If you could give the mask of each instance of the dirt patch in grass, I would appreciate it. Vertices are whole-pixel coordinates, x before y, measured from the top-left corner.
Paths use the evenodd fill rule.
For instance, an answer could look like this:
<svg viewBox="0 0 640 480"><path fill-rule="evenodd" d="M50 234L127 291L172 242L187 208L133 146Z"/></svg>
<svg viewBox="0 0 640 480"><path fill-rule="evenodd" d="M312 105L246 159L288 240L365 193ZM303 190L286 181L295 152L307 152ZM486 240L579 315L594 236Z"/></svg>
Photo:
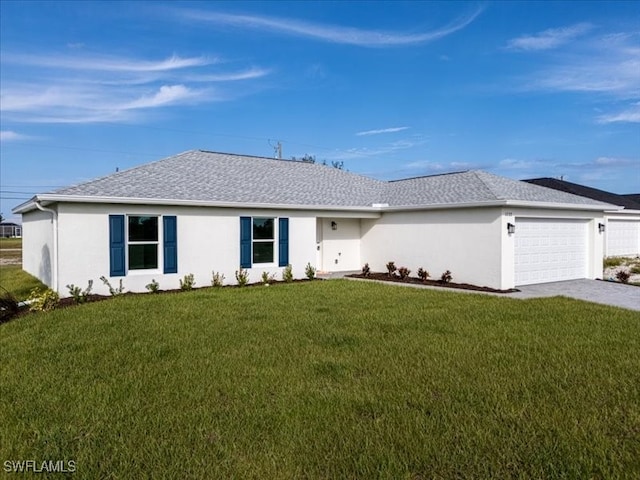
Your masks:
<svg viewBox="0 0 640 480"><path fill-rule="evenodd" d="M484 286L479 286L465 283L445 282L438 280L425 280L415 277L405 277L404 279L397 275L391 275L384 273L371 272L369 275L357 274L348 275L348 277L397 283L411 284L449 288L475 291L495 293L509 293L518 292L518 289L510 289L504 290L496 289Z"/></svg>

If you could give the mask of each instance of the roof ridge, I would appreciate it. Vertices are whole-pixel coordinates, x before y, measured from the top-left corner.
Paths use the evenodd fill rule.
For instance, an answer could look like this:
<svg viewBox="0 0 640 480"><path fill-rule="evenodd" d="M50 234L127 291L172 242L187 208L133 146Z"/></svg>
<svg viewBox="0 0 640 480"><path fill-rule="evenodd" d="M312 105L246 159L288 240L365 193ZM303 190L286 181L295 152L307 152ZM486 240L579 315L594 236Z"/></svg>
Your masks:
<svg viewBox="0 0 640 480"><path fill-rule="evenodd" d="M499 194L486 180L482 175L492 175L492 174L477 169L475 170L469 170L468 173L474 175L491 194L497 199L503 200L507 198L503 195Z"/></svg>

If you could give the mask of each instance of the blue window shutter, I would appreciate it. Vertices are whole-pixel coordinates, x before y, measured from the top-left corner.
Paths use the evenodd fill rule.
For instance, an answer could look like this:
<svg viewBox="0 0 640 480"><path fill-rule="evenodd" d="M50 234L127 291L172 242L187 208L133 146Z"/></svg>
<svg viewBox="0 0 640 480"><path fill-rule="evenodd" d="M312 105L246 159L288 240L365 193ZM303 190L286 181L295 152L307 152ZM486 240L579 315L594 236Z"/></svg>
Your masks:
<svg viewBox="0 0 640 480"><path fill-rule="evenodd" d="M177 262L177 216L163 216L163 241L164 263L164 274L177 273L178 269Z"/></svg>
<svg viewBox="0 0 640 480"><path fill-rule="evenodd" d="M252 226L252 221L251 217L240 217L240 268L249 268L252 266L251 255Z"/></svg>
<svg viewBox="0 0 640 480"><path fill-rule="evenodd" d="M125 219L124 215L109 215L109 222L110 264L110 277L125 276L125 224Z"/></svg>
<svg viewBox="0 0 640 480"><path fill-rule="evenodd" d="M279 254L278 256L279 260L279 266L282 267L289 265L289 218L279 218L278 238Z"/></svg>

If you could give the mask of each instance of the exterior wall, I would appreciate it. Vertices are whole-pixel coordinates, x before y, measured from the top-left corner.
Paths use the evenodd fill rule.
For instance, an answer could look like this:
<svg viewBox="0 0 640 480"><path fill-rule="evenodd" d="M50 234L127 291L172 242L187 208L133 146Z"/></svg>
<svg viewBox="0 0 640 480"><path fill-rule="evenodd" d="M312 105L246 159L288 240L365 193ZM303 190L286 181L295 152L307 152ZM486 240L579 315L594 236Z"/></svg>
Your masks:
<svg viewBox="0 0 640 480"><path fill-rule="evenodd" d="M23 243L23 248L22 269L36 277L49 287L53 288L54 242L54 232L52 214L38 210L26 213L22 217Z"/></svg>
<svg viewBox="0 0 640 480"><path fill-rule="evenodd" d="M516 208L510 209L504 208L503 212L502 229L506 234L507 223L513 223L516 227L514 235L503 236L502 279L503 288L512 288L515 284L515 237L518 233L518 218L550 218L587 220L587 278L595 279L602 278L603 274L604 234L599 233L597 224L605 222L603 212L592 212L565 210Z"/></svg>
<svg viewBox="0 0 640 480"><path fill-rule="evenodd" d="M361 268L361 254L360 250L361 238L361 230L360 219L328 217L329 218L318 218L319 244L318 242L319 252L317 263L317 268L324 272L328 272L358 270ZM335 222L336 230L332 230L332 222Z"/></svg>
<svg viewBox="0 0 640 480"><path fill-rule="evenodd" d="M122 278L125 291L146 292L145 286L154 279L159 282L161 290L179 289L179 280L189 273L194 274L196 287L210 285L213 270L225 275L225 284L236 284L235 271L239 269L240 255L240 216L289 217L289 261L293 268L294 277L302 279L307 263L315 264L316 254L316 212L310 212L209 208L90 204L60 204L59 225L60 295L69 295L65 285L72 283L85 288L89 279L93 280L95 293L108 294L108 290L99 279L104 274L115 287ZM109 214L138 215L177 215L178 274L162 274L162 241L159 247L159 270L129 271L125 277L109 278L109 229L108 218ZM258 282L264 270L280 279L283 268L275 263L249 269L249 282ZM277 237L274 246L277 252ZM160 240L162 235L160 224Z"/></svg>
<svg viewBox="0 0 640 480"><path fill-rule="evenodd" d="M435 280L446 270L451 270L453 277L453 281L459 283L468 283L495 288L505 288L502 281L501 258L502 260L503 221L501 208L471 208L407 212L393 212L385 213L380 220L362 220L361 266L367 262L373 271L386 271L385 264L390 261L394 261L397 267L404 266L410 269L413 276L420 267L426 269ZM506 225L504 231L506 236Z"/></svg>
<svg viewBox="0 0 640 480"><path fill-rule="evenodd" d="M626 212L624 211L613 214L606 214L605 217L606 230L605 235L605 252L606 256L640 256L640 212Z"/></svg>

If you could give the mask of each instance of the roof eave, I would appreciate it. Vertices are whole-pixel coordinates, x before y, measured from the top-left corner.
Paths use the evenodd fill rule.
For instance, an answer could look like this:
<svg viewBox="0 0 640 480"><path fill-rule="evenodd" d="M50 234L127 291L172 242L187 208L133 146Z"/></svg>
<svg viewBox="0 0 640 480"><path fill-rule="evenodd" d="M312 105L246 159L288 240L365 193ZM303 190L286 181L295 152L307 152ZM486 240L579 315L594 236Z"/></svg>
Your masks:
<svg viewBox="0 0 640 480"><path fill-rule="evenodd" d="M35 209L35 203L39 202L45 205L56 203L80 203L103 204L149 205L204 207L231 208L272 209L301 210L325 210L341 212L380 212L380 207L368 206L346 206L324 205L284 204L250 203L210 201L188 200L143 198L123 197L89 196L61 195L53 194L43 194L35 196L28 201L14 208L12 213L25 213Z"/></svg>

